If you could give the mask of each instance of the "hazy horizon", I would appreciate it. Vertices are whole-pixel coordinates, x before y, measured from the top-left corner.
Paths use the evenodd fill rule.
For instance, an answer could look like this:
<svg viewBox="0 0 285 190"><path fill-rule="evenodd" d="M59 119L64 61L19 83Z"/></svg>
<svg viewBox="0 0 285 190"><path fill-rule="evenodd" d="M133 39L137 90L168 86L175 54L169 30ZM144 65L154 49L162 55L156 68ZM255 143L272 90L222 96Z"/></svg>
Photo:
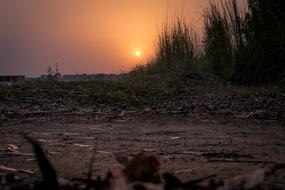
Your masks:
<svg viewBox="0 0 285 190"><path fill-rule="evenodd" d="M191 22L198 25L201 20L202 8L207 0L198 1L194 0L147 0L134 2L133 0L108 0L104 1L88 0L83 1L77 0L72 1L68 0L28 0L22 1L11 0L0 2L0 75L21 74L29 76L38 76L46 73L48 66L52 66L58 63L60 72L64 74L97 73L113 73L118 74L130 70L139 60L135 56L135 51L141 51L141 56L140 61L144 61L151 57L153 50L153 42L159 29L167 16L179 15L183 15Z"/></svg>

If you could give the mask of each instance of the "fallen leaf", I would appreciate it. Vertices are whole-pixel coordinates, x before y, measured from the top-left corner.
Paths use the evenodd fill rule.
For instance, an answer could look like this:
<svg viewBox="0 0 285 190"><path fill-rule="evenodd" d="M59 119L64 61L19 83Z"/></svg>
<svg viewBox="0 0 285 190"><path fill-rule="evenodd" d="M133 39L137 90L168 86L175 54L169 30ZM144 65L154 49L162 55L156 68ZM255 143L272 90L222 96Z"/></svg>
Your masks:
<svg viewBox="0 0 285 190"><path fill-rule="evenodd" d="M157 158L153 156L148 156L144 154L146 153L140 153L135 156L128 164L124 170L124 174L125 174L129 182L136 181L151 182L156 183L160 183L161 181L159 173L159 166L160 164Z"/></svg>

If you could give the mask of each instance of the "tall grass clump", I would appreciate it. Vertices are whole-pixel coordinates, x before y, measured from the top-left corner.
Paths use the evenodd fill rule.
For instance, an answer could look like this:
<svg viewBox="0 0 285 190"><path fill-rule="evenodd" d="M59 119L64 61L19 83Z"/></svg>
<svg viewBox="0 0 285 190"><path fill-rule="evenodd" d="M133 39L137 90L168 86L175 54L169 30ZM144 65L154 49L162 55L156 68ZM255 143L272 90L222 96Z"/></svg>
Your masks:
<svg viewBox="0 0 285 190"><path fill-rule="evenodd" d="M249 9L245 23L245 31L247 35L247 44L245 53L246 61L242 64L240 64L237 71L239 74L239 78L244 80L246 83L261 84L275 83L278 82L285 83L285 11L285 0L279 0L270 1L262 0L248 0L248 5Z"/></svg>
<svg viewBox="0 0 285 190"><path fill-rule="evenodd" d="M174 22L170 22L166 21L157 36L154 42L155 49L154 54L151 60L146 64L140 65L136 65L130 73L137 74L154 74L177 73L187 73L191 71L194 62L196 58L197 52L197 38L196 34L189 24L185 20L181 18L177 18Z"/></svg>
<svg viewBox="0 0 285 190"><path fill-rule="evenodd" d="M226 79L230 79L233 77L237 64L241 61L241 51L246 45L245 35L243 31L244 26L245 12L245 8L238 4L236 0L232 0L230 1L210 2L209 8L205 9L204 18L204 33L204 43L205 53L208 60L211 68L214 73Z"/></svg>
<svg viewBox="0 0 285 190"><path fill-rule="evenodd" d="M195 35L189 24L188 24L182 19L178 19L173 23L167 23L163 27L160 33L155 41L155 54L154 63L157 69L163 72L187 70L191 69L191 65L194 59L195 55Z"/></svg>
<svg viewBox="0 0 285 190"><path fill-rule="evenodd" d="M193 29L187 24L185 20L181 18L177 18L174 22L170 22L166 21L154 42L155 49L153 58L146 64L141 65L137 65L131 72L137 74L152 74L184 72L189 72L195 58L196 50L196 36Z"/></svg>
<svg viewBox="0 0 285 190"><path fill-rule="evenodd" d="M214 73L226 79L248 84L266 84L285 81L285 48L285 32L284 28L285 18L285 1L281 0L272 1L260 0L249 0L245 1L229 0L231 1L210 2L210 6L204 11L204 22L205 29L204 42L205 54L211 68Z"/></svg>

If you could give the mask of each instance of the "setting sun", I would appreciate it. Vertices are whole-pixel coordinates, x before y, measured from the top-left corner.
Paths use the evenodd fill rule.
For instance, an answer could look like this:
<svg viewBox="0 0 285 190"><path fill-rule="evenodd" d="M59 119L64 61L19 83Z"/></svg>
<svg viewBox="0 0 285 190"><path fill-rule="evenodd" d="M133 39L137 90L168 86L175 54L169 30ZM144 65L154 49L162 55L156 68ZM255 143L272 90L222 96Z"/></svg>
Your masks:
<svg viewBox="0 0 285 190"><path fill-rule="evenodd" d="M135 55L137 56L135 57L140 57L141 55L141 51L136 51Z"/></svg>
<svg viewBox="0 0 285 190"><path fill-rule="evenodd" d="M162 0L151 1L151 0L140 1L126 0L119 1L115 0L101 1L88 0L84 1L52 0L4 1L0 1L0 72L1 75L24 73L28 76L39 76L46 72L46 68L54 63L59 62L61 72L66 74L79 73L119 73L123 70L127 72L132 69L134 59L141 62L151 59L155 50L154 42L162 24L168 16L175 15L176 12L185 9L185 16L195 22L201 21L200 7L209 0L191 0L187 1L181 0L174 1ZM3 52L6 56L1 56Z"/></svg>

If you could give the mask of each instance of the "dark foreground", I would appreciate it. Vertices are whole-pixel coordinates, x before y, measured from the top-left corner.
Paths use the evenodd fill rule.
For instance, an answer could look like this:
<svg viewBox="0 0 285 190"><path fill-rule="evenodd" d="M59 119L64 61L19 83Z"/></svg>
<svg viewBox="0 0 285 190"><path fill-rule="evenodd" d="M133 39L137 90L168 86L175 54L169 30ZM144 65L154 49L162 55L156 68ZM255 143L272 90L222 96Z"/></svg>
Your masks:
<svg viewBox="0 0 285 190"><path fill-rule="evenodd" d="M260 168L269 169L278 164L285 163L285 128L276 123L245 120L225 120L221 121L198 118L182 118L159 117L146 120L139 120L124 122L67 123L63 121L39 122L27 123L1 127L0 144L1 173L2 177L10 173L20 177L32 177L41 176L31 145L23 137L23 132L40 142L52 164L60 177L75 178L86 178L93 153L95 152L93 175L103 176L109 171L118 172L123 166L115 159L119 156L130 158L143 151L148 155L154 155L159 159L161 172L168 172L174 174L183 181L198 179L207 176L215 175L214 179L227 180L234 176L251 173ZM285 169L281 169L262 181L262 187L266 189L284 189ZM17 169L13 171L2 167L7 167Z"/></svg>

